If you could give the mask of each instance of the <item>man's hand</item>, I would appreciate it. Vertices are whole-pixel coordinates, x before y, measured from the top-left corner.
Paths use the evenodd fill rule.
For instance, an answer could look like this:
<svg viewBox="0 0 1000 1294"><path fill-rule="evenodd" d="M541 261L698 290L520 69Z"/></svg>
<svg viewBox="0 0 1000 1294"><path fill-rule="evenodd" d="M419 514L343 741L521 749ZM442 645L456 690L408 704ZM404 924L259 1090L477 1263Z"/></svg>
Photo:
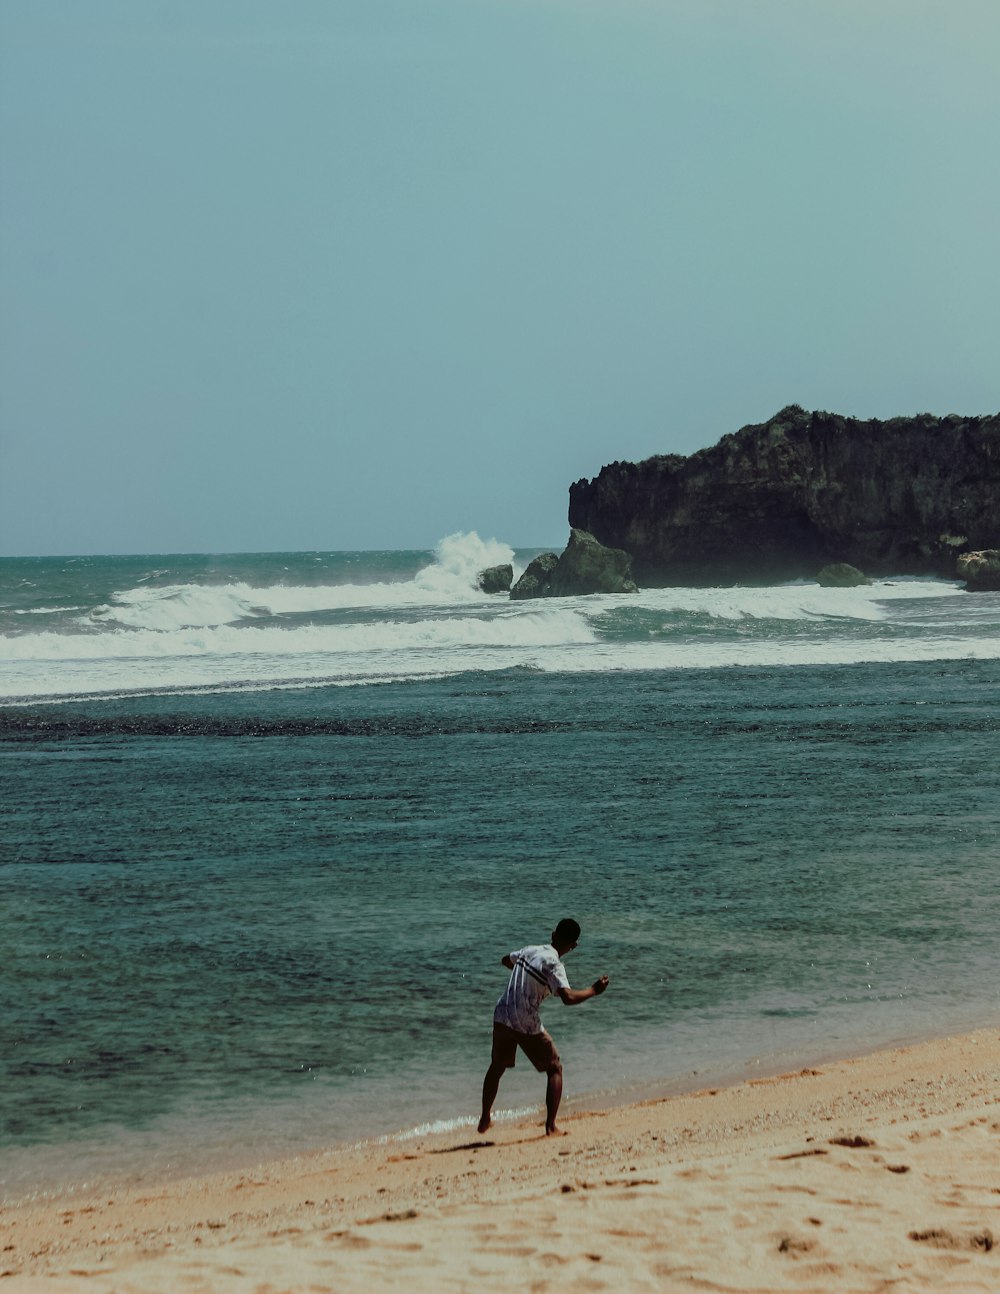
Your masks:
<svg viewBox="0 0 1000 1294"><path fill-rule="evenodd" d="M567 987L558 988L558 994L565 1005L569 1006L578 1005L602 994L607 988L609 981L609 977L605 975L594 981L589 988L577 990Z"/></svg>

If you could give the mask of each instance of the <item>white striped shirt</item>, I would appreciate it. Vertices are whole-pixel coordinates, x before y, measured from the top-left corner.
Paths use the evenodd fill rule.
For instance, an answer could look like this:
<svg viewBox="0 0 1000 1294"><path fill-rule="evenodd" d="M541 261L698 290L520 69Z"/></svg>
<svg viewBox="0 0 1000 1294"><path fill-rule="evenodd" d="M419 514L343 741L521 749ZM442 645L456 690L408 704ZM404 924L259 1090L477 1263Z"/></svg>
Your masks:
<svg viewBox="0 0 1000 1294"><path fill-rule="evenodd" d="M544 999L561 988L569 988L569 982L562 962L551 944L525 947L509 954L513 967L506 990L497 1003L493 1020L521 1033L534 1034L544 1032L537 1010Z"/></svg>

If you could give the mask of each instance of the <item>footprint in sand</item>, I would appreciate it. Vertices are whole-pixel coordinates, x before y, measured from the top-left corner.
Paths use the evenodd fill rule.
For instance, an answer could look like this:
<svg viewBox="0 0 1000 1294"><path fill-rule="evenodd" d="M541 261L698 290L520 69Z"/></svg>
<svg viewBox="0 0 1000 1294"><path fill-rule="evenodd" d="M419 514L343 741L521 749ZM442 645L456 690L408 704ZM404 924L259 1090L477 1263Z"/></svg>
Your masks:
<svg viewBox="0 0 1000 1294"><path fill-rule="evenodd" d="M779 1253L788 1254L792 1256L808 1253L816 1248L816 1241L785 1235L780 1240L777 1247Z"/></svg>
<svg viewBox="0 0 1000 1294"><path fill-rule="evenodd" d="M371 1247L373 1242L366 1237L356 1235L349 1232L331 1232L325 1234L323 1238L329 1241L337 1240L345 1247L353 1249L367 1249Z"/></svg>
<svg viewBox="0 0 1000 1294"><path fill-rule="evenodd" d="M992 1234L987 1228L979 1232L962 1235L943 1229L932 1228L920 1231L912 1231L908 1233L909 1239L922 1243L926 1243L935 1248L949 1250L971 1249L983 1252L990 1252L995 1244Z"/></svg>

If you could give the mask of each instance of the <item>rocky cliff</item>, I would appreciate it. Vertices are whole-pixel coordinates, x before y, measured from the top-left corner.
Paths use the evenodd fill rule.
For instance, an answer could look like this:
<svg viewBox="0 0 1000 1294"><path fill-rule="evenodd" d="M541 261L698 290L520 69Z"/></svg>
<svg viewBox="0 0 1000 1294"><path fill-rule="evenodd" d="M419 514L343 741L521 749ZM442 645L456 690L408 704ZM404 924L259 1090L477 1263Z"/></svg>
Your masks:
<svg viewBox="0 0 1000 1294"><path fill-rule="evenodd" d="M1000 414L986 417L932 416L865 421L789 406L763 424L749 426L690 456L657 456L639 463L616 462L570 488L569 523L632 555L634 576L641 585L759 583L812 577L828 562L848 562L868 574L936 574L955 578L956 558L963 552L1000 547Z"/></svg>

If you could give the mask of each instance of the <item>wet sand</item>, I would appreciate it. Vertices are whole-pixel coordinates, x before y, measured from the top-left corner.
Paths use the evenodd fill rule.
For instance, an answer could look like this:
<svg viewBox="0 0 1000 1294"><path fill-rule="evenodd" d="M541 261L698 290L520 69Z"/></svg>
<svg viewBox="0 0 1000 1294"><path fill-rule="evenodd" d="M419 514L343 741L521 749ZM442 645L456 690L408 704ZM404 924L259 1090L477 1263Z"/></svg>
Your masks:
<svg viewBox="0 0 1000 1294"><path fill-rule="evenodd" d="M8 1207L0 1211L0 1291L14 1292L139 1291L280 1294L295 1291L469 1291L525 1289L873 1292L951 1290L970 1294L1000 1291L1000 1029L989 1029L722 1088L593 1113L564 1114L565 1137L545 1138L540 1122L498 1123L482 1139L467 1131L339 1149L234 1173Z"/></svg>

